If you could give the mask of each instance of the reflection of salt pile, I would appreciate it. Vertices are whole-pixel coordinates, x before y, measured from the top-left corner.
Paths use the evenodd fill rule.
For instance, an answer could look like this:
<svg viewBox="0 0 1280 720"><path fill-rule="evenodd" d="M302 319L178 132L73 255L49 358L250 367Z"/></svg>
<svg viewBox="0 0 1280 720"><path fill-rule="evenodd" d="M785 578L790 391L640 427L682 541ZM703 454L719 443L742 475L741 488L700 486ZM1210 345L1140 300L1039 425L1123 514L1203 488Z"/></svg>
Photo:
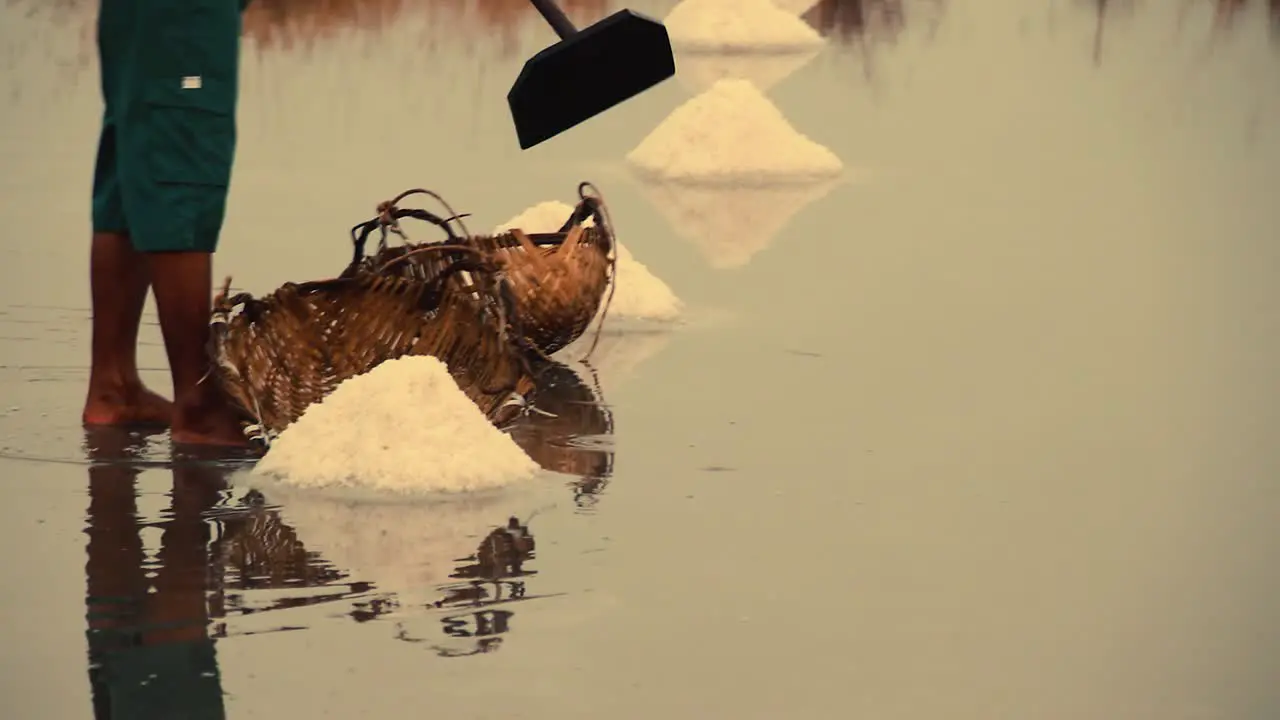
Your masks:
<svg viewBox="0 0 1280 720"><path fill-rule="evenodd" d="M832 179L803 184L789 183L772 186L751 186L729 187L714 184L702 185L679 182L640 182L641 190L678 233L698 246L713 268L724 269L745 266L753 256L767 247L791 218L810 204L826 195L837 184Z"/></svg>
<svg viewBox="0 0 1280 720"><path fill-rule="evenodd" d="M651 178L683 182L769 185L784 182L807 182L834 177L842 173L842 163L833 153L796 131L777 109L750 82L733 79L719 81L704 93L681 105L628 155L628 160L641 175Z"/></svg>
<svg viewBox="0 0 1280 720"><path fill-rule="evenodd" d="M619 243L617 250L617 285L608 309L609 316L654 320L670 320L680 316L682 303L665 283L650 272L644 265L637 261L627 249ZM495 233L502 232L513 227L518 227L528 232L556 232L573 211L573 207L557 201L546 201L530 207L520 214L495 228ZM608 298L609 288L604 297Z"/></svg>
<svg viewBox="0 0 1280 720"><path fill-rule="evenodd" d="M782 10L770 0L684 0L669 13L664 20L673 48L678 50L706 52L783 52L812 49L823 44L822 38L811 28L792 13Z"/></svg>
<svg viewBox="0 0 1280 720"><path fill-rule="evenodd" d="M510 515L525 518L534 507L530 493L496 491L452 497L443 501L372 502L365 499L339 497L333 490L320 492L283 487L263 487L269 501L283 505L282 516L308 548L338 568L349 573L352 581L372 582L379 592L394 593L402 604L419 604L438 600L440 585L448 583L460 560L475 554L482 540L495 528L504 525Z"/></svg>
<svg viewBox="0 0 1280 720"><path fill-rule="evenodd" d="M643 332L619 332L606 329L600 336L594 351L587 362L598 376L605 392L609 393L622 387L636 372L643 363L660 353L671 340L671 332L662 330ZM561 355L566 362L575 364L586 356L595 340L595 335L592 331L562 351Z"/></svg>
<svg viewBox="0 0 1280 720"><path fill-rule="evenodd" d="M430 356L410 356L384 362L372 370L341 383L325 400L310 407L277 438L255 471L276 476L286 483L298 486L355 486L394 492L466 491L502 485L532 475L538 467L508 436L496 429L458 387L442 362Z"/></svg>
<svg viewBox="0 0 1280 720"><path fill-rule="evenodd" d="M750 82L763 92L794 73L818 55L818 49L783 53L715 53L693 52L677 53L678 80L694 92L703 92L720 80L729 79L742 79Z"/></svg>

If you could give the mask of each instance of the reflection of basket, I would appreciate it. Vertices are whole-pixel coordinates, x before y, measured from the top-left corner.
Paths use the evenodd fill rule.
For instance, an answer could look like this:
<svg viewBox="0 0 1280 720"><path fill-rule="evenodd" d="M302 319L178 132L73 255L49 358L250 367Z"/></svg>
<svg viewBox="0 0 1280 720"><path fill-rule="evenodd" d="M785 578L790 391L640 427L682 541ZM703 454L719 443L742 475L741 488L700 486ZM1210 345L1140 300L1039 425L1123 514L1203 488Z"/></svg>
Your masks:
<svg viewBox="0 0 1280 720"><path fill-rule="evenodd" d="M590 442L610 439L613 432L613 416L604 403L597 384L595 390L573 369L558 362L545 363L537 369L538 386L532 400L534 409L511 432L512 439L536 462L546 470L577 476L585 481L605 480L612 475L613 449L606 447L580 446L579 439L586 439Z"/></svg>
<svg viewBox="0 0 1280 720"><path fill-rule="evenodd" d="M585 333L599 310L613 267L613 235L601 199L584 194L588 182L579 186L580 203L556 233L526 233L517 228L494 236L458 236L450 225L460 216L443 219L424 210L396 207L397 202L412 194L433 194L423 190L411 190L380 206L378 217L353 228L354 255L342 277L372 273L415 278L438 276L441 267L456 260L468 251L478 250L486 262L503 271L512 292L513 309L512 326L537 352L545 356L564 348ZM441 242L387 246L387 231L403 235L397 222L406 216L430 222L444 230L448 237ZM365 256L366 241L375 228L382 232L378 250L373 255ZM590 218L592 226L583 225Z"/></svg>
<svg viewBox="0 0 1280 720"><path fill-rule="evenodd" d="M233 589L294 588L328 585L338 582L346 577L345 573L326 564L318 555L307 550L293 529L281 520L278 511L258 508L219 520L226 532L215 542L217 563L229 578L224 580L225 586Z"/></svg>
<svg viewBox="0 0 1280 720"><path fill-rule="evenodd" d="M253 423L246 431L267 442L345 380L368 371L384 361L407 355L433 355L445 363L457 384L495 424L503 424L518 414L521 403L507 402L530 393L535 386L526 360L505 330L503 294L495 283L474 285L474 292L458 292L448 280L464 269L477 278L496 279L484 265L470 261L449 264L428 281L370 275L285 285L262 299L243 294L228 297L230 282L215 302L211 351L215 376L225 393Z"/></svg>
<svg viewBox="0 0 1280 720"><path fill-rule="evenodd" d="M495 528L482 540L473 556L462 560L450 577L457 579L477 580L482 579L493 581L511 577L520 577L530 573L524 570L524 563L532 559L535 548L535 541L526 524L521 524L517 517L510 517L505 527Z"/></svg>

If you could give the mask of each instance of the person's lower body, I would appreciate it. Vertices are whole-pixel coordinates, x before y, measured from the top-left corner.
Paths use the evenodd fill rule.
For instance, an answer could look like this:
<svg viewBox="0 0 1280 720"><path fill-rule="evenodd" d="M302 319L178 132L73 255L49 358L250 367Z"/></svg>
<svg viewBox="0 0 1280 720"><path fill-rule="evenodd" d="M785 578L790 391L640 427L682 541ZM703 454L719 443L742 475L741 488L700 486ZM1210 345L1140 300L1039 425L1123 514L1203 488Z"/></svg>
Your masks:
<svg viewBox="0 0 1280 720"><path fill-rule="evenodd" d="M212 379L207 351L212 293L212 260L222 226L236 140L235 116L240 26L238 0L194 0L177 6L157 0L102 0L99 18L99 42L106 108L94 176L91 275L93 311L92 369L82 421L88 424L168 423L175 442L232 445L246 443L238 417ZM136 362L136 344L142 308L148 289L154 294L173 384L174 400L171 404L142 385Z"/></svg>

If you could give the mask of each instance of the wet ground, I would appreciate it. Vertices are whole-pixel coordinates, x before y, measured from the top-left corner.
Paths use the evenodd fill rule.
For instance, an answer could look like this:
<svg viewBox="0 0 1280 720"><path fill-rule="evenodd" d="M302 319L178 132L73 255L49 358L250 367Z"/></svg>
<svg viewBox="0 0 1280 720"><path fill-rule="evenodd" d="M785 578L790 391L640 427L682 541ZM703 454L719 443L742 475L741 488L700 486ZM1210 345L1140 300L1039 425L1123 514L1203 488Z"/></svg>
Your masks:
<svg viewBox="0 0 1280 720"><path fill-rule="evenodd" d="M807 63L682 59L681 78L547 144L519 152L503 98L523 58L551 39L536 17L500 2L468 15L459 1L408 10L389 2L333 2L310 14L262 0L245 51L240 150L219 269L253 292L334 272L346 260L345 230L405 187L432 186L486 228L543 199L569 200L580 179L602 188L626 245L688 302L690 322L671 331L613 333L592 368L566 368L552 398L560 418L520 430L520 441L551 473L523 488L442 506L354 504L243 488L242 466L170 458L164 437L86 436L77 426L88 343L87 198L99 109L90 5L10 2L0 8L6 110L0 116L0 211L7 233L0 270L0 553L0 715L24 719L114 717L639 717L1272 719L1280 715L1279 475L1280 367L1280 56L1264 2L1243 3L1230 18L1208 2L1120 3L1010 0L821 5L805 17L831 33L832 43ZM834 186L742 191L647 185L628 177L621 158L669 113L725 65L753 74L792 123L845 161L847 176ZM156 386L167 386L158 333L150 314L141 358ZM633 0L629 6L661 16L675 3ZM136 705L164 700L179 709L147 715ZM599 17L604 3L577 3L576 17Z"/></svg>

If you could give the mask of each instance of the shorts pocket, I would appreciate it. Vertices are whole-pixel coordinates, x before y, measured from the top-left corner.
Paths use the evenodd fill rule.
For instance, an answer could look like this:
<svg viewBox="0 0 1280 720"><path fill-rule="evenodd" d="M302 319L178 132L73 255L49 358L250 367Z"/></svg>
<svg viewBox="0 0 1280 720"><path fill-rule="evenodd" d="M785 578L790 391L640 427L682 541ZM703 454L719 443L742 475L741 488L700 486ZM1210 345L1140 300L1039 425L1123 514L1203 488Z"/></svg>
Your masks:
<svg viewBox="0 0 1280 720"><path fill-rule="evenodd" d="M145 94L146 114L145 142L148 168L154 181L161 183L225 186L229 184L236 143L235 111L236 107L235 85L212 78L188 77L152 81Z"/></svg>

